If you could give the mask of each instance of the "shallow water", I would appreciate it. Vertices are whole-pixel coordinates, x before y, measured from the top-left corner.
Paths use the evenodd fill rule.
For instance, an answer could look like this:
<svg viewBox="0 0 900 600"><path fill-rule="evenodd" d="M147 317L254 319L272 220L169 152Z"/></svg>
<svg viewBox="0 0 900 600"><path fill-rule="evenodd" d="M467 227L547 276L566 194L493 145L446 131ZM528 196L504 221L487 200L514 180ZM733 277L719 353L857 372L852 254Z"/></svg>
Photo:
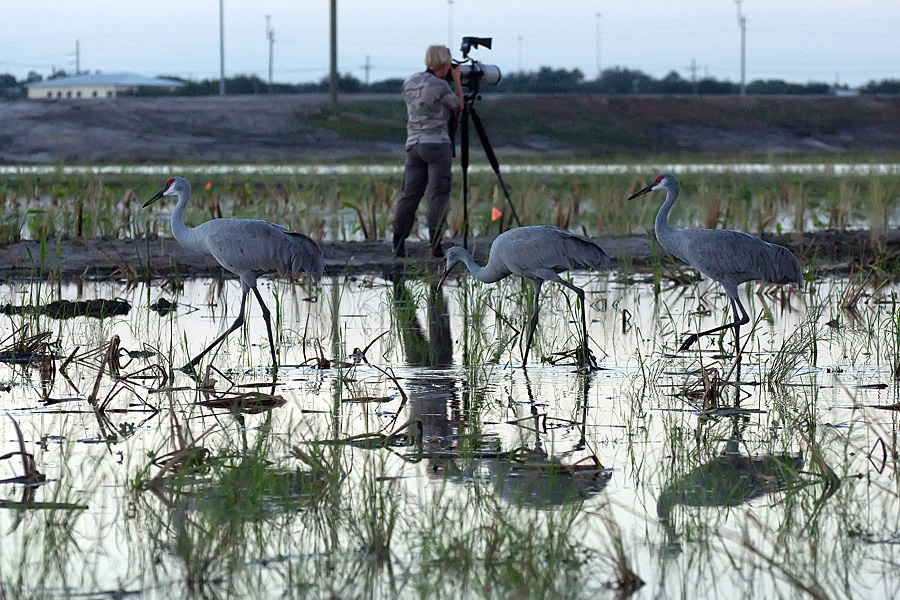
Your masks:
<svg viewBox="0 0 900 600"><path fill-rule="evenodd" d="M11 317L3 325L4 337L26 323L30 332L49 331L57 344L57 372L42 380L39 369L0 364L2 412L15 419L46 483L35 488L0 482L0 583L9 597L78 596L130 591L145 597L614 597L622 560L646 583L632 597L805 597L804 589L821 590L823 597L894 597L900 590L896 412L875 407L899 401L892 370L900 355L893 287L860 297L855 313L837 308L857 283L842 279L818 280L804 292L748 286L746 309L760 320L742 331L745 347L739 370L707 409L684 393L700 386L699 366L715 368L724 379L735 361L720 355L718 339L704 342L702 352L674 353L686 332L720 323L726 300L716 285L678 286L606 273L576 275L572 281L587 291L591 347L602 369L587 375L570 366L541 364L538 358L577 346L575 299L556 286L545 286L532 366L522 370L519 331L528 322L531 288L512 278L491 286L463 277L437 291L435 281L328 278L317 288L278 281L261 284L262 296L280 317L278 384L273 389L264 324L254 303L245 334L234 333L211 360L216 392L200 391L192 379L176 370L232 322L241 296L237 281L188 280L181 291L98 283L2 286L0 300L14 304L119 296L134 305L128 315L100 320ZM152 352L123 366L119 381L103 375L97 396L107 410L97 412L88 402L107 343L116 334L126 350ZM286 402L268 410L236 412L202 406L231 387L231 392L274 394ZM190 447L195 466L168 470L162 455ZM1 455L19 448L11 418L2 418ZM160 316L147 307L161 297L179 302L175 313ZM23 474L16 457L0 461L0 480ZM592 466L594 456L604 468L575 477L559 464ZM421 422L422 448L401 428ZM331 359L329 368L315 368L315 356ZM58 367L79 346L63 377ZM389 444L383 436L401 430Z"/></svg>
<svg viewBox="0 0 900 600"><path fill-rule="evenodd" d="M625 174L656 175L664 171L674 175L693 174L718 174L729 173L767 175L781 174L834 175L900 175L900 163L751 163L743 162L689 163L661 162L657 163L615 163L521 164L502 165L501 173L620 175ZM176 171L186 176L197 174L206 176L218 174L319 176L324 175L400 175L404 172L402 164L361 165L343 164L276 165L266 164L199 165L110 165L0 165L0 175L121 175L130 174L167 176ZM474 164L469 167L471 173L490 173L493 168L485 164Z"/></svg>

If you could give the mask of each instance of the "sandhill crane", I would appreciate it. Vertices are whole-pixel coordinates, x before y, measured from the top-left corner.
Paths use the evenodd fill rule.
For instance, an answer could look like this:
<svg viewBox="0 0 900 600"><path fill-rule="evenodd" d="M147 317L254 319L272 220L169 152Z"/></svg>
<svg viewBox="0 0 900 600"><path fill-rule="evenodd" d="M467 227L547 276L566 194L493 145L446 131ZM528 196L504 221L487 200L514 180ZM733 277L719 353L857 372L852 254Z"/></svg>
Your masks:
<svg viewBox="0 0 900 600"><path fill-rule="evenodd" d="M220 218L211 220L192 228L185 226L183 215L191 194L191 187L185 178L175 177L168 180L164 188L144 204L145 208L165 196L177 196L178 200L171 218L171 226L174 237L186 248L211 256L223 267L240 278L242 293L239 315L229 329L181 369L191 373L203 356L219 344L232 332L243 324L248 293L251 289L260 305L267 329L272 359L273 369L277 369L277 359L271 325L270 313L257 288L257 277L274 273L284 274L306 272L318 283L324 272L324 256L317 243L304 234L292 232L276 224L259 220Z"/></svg>
<svg viewBox="0 0 900 600"><path fill-rule="evenodd" d="M631 196L629 201L651 191L666 190L666 198L655 219L655 232L659 243L669 252L698 270L707 277L720 283L730 299L735 321L731 323L690 335L678 349L683 352L702 336L731 328L735 328L736 354L739 350L740 326L749 322L749 317L740 300L737 285L753 280L782 284L794 283L802 290L802 269L796 257L787 248L766 242L755 236L737 231L709 229L672 229L668 223L668 215L681 189L676 179L670 175L662 174L650 185Z"/></svg>
<svg viewBox="0 0 900 600"><path fill-rule="evenodd" d="M558 273L575 268L588 268L609 267L610 259L598 244L587 238L557 227L547 226L528 226L511 229L497 236L491 246L487 264L483 267L478 266L465 248L456 246L448 249L446 253L446 270L441 281L441 285L455 265L462 262L476 279L486 283L492 283L514 274L531 280L534 287L534 312L531 319L523 359L523 368L526 364L532 338L538 321L540 289L545 280L556 282L575 291L581 303L582 333L582 345L580 351L581 366L590 366L585 308L585 296L583 290L559 277Z"/></svg>

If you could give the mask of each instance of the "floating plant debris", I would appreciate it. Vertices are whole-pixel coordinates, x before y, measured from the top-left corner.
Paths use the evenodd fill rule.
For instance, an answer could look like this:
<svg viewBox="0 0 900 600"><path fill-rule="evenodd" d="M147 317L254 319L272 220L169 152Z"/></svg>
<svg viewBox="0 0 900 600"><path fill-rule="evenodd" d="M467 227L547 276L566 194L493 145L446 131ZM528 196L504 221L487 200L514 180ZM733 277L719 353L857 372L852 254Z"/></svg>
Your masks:
<svg viewBox="0 0 900 600"><path fill-rule="evenodd" d="M92 299L81 301L57 300L47 304L30 306L26 305L18 306L7 304L0 306L0 314L11 315L23 315L27 314L42 315L58 319L67 319L81 316L101 319L113 316L119 316L127 314L131 308L131 304L123 300Z"/></svg>
<svg viewBox="0 0 900 600"><path fill-rule="evenodd" d="M149 306L149 309L161 315L166 315L175 311L178 306L177 302L170 301L165 298L161 298Z"/></svg>
<svg viewBox="0 0 900 600"><path fill-rule="evenodd" d="M286 399L278 396L255 391L246 393L232 394L222 394L210 399L197 402L198 405L213 408L226 409L238 413L254 414L277 408L286 404Z"/></svg>

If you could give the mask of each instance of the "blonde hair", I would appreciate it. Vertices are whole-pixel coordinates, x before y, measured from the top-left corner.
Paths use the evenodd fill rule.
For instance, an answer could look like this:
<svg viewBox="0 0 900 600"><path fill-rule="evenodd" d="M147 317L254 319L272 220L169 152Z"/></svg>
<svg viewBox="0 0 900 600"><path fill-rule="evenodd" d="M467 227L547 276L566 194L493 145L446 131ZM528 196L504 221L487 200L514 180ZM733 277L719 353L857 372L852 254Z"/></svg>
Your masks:
<svg viewBox="0 0 900 600"><path fill-rule="evenodd" d="M451 63L451 54L449 48L443 45L433 45L428 47L425 53L424 61L427 69L436 70L445 65Z"/></svg>

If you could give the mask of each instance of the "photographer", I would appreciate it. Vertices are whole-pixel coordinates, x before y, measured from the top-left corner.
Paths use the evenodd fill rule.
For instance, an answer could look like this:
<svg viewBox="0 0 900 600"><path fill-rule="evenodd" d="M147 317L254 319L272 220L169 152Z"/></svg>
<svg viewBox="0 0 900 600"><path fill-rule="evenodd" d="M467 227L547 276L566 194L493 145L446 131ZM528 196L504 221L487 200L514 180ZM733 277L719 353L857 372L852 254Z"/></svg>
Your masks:
<svg viewBox="0 0 900 600"><path fill-rule="evenodd" d="M411 76L403 83L402 94L408 113L405 170L401 197L396 207L393 219L393 252L396 257L405 257L405 239L410 235L418 205L427 188L429 198L427 216L432 256L442 256L441 240L448 211L448 205L452 179L452 146L448 125L451 115L462 109L464 100L458 65L452 65L450 50L444 45L432 45L426 49L425 58L426 71ZM454 86L447 82L448 73Z"/></svg>

